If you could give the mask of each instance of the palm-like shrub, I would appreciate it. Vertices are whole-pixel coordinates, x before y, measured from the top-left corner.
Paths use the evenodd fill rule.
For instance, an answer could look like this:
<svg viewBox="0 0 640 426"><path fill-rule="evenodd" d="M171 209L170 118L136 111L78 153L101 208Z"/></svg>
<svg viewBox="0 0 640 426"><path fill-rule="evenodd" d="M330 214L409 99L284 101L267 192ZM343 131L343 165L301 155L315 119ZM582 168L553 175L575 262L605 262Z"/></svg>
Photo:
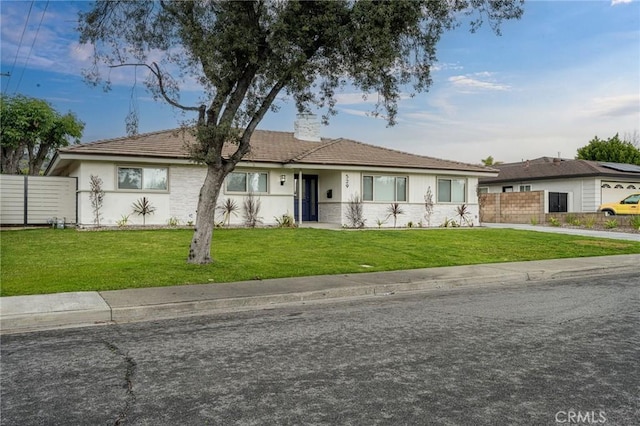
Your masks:
<svg viewBox="0 0 640 426"><path fill-rule="evenodd" d="M133 212L143 217L143 225L146 225L146 216L150 215L154 213L157 208L152 205L147 197L143 197L135 202L134 202L132 206Z"/></svg>

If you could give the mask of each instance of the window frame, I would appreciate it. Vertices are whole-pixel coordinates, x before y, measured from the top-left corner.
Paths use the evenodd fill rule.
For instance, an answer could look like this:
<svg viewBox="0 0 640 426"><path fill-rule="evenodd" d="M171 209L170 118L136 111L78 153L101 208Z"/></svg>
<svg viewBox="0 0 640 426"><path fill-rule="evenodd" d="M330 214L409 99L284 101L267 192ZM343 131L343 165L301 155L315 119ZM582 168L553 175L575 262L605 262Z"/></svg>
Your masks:
<svg viewBox="0 0 640 426"><path fill-rule="evenodd" d="M270 175L269 171L254 171L238 170L234 170L225 177L224 184L224 194L248 194L252 191L249 191L249 184L250 180L249 175L265 175L265 191L253 191L254 195L255 194L269 194L270 186ZM229 184L230 176L234 174L244 174L245 176L244 183L245 181L245 186L243 191L229 190ZM258 185L259 187L259 180Z"/></svg>
<svg viewBox="0 0 640 426"><path fill-rule="evenodd" d="M467 192L468 184L468 179L465 177L437 177L436 182L436 202L443 204L464 204L468 202L468 196ZM453 191L453 181L460 181L464 182L463 193L463 201L455 200L454 202ZM441 195L440 183L445 181L449 181L449 201L441 199Z"/></svg>
<svg viewBox="0 0 640 426"><path fill-rule="evenodd" d="M384 175L366 174L362 173L362 198L363 202L380 203L408 203L408 185L409 177L405 175ZM376 196L380 191L376 191L376 178L383 179L393 179L393 200L387 200L377 199ZM370 179L371 185L371 199L366 198L367 195L365 191L365 180L369 178ZM404 190L403 199L399 199L398 196L399 179L404 180Z"/></svg>
<svg viewBox="0 0 640 426"><path fill-rule="evenodd" d="M165 166L152 166L130 165L117 165L115 178L117 182L115 186L117 191L149 192L147 191L156 192L169 192L170 187L169 178L169 167ZM121 186L121 170L126 170L124 169L139 170L139 181L140 179L139 187L125 187ZM163 188L145 187L147 179L152 182L154 179L145 178L145 170L152 171L165 170L164 183Z"/></svg>
<svg viewBox="0 0 640 426"><path fill-rule="evenodd" d="M526 184L524 185L519 185L519 192L530 192L532 191L532 187L530 184Z"/></svg>

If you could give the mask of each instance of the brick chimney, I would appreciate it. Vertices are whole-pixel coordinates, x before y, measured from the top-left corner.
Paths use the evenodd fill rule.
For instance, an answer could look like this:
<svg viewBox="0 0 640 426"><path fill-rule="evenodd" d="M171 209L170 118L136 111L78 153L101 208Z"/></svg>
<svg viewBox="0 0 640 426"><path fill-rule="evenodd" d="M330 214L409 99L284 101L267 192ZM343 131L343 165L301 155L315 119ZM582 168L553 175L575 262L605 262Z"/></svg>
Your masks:
<svg viewBox="0 0 640 426"><path fill-rule="evenodd" d="M301 114L297 114L294 124L294 138L301 140L319 142L321 141L320 132L320 124L315 114L307 113L303 113Z"/></svg>

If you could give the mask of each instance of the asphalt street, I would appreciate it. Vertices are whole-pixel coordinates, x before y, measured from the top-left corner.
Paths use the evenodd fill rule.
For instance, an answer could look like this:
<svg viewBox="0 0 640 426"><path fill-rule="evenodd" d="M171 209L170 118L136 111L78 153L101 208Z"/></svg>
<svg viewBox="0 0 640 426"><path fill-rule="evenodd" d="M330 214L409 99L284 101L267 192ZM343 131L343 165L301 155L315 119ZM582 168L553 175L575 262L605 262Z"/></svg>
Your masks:
<svg viewBox="0 0 640 426"><path fill-rule="evenodd" d="M637 275L612 275L589 278L541 281L497 287L445 289L423 293L383 295L359 300L335 301L261 310L156 321L1 336L1 425L230 425L299 424L339 425L536 425L581 424L637 425L640 411L640 289Z"/></svg>

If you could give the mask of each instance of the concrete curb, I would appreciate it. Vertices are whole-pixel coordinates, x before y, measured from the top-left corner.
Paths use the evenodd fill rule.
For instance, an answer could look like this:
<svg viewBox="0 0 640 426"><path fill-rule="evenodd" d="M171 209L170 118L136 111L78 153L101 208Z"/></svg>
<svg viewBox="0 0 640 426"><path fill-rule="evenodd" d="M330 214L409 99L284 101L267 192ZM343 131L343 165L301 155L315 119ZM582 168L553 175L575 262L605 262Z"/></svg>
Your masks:
<svg viewBox="0 0 640 426"><path fill-rule="evenodd" d="M304 277L220 284L208 284L96 292L84 292L29 296L0 297L0 333L5 334L60 328L167 319L189 316L205 315L210 313L274 307L280 305L305 303L333 299L358 298L427 291L508 285L569 278L584 278L609 274L640 273L640 255L603 256L602 257L475 265L370 273Z"/></svg>
<svg viewBox="0 0 640 426"><path fill-rule="evenodd" d="M71 327L111 322L111 309L98 292L72 292L47 295L20 296L4 297L0 298L0 333L16 332L65 327Z"/></svg>

